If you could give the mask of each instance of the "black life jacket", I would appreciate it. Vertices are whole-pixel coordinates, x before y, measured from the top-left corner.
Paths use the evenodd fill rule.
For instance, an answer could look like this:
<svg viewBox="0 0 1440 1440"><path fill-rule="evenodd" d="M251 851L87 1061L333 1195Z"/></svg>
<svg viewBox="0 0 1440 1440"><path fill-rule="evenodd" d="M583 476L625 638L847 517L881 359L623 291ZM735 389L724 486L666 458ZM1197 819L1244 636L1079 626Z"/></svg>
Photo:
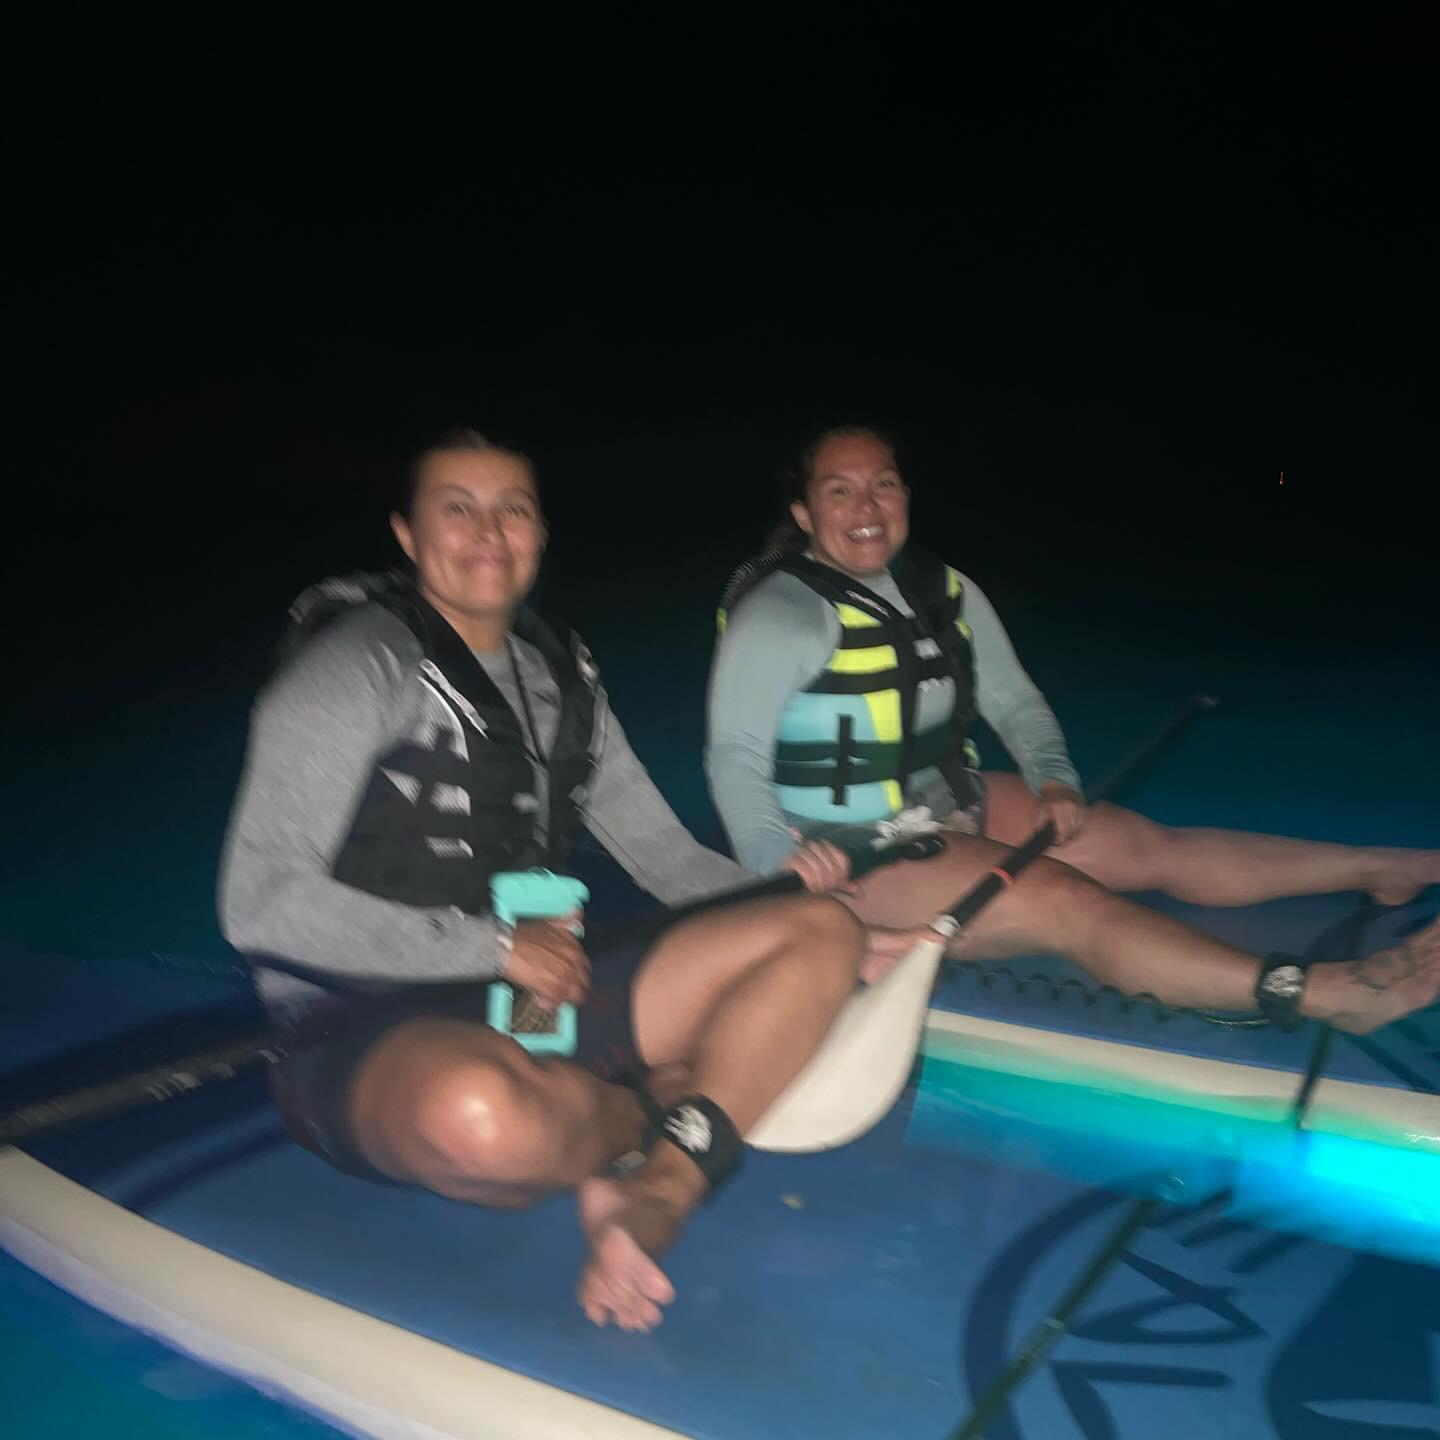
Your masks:
<svg viewBox="0 0 1440 1440"><path fill-rule="evenodd" d="M452 906L472 915L490 910L490 877L497 872L541 866L562 870L577 832L598 758L595 720L600 687L598 673L583 642L570 632L556 632L523 606L514 619L513 633L540 651L559 687L561 707L557 732L546 760L549 799L546 834L539 834L533 763L522 722L457 633L402 573L391 572L323 582L297 599L281 649L283 659L337 615L362 603L378 604L400 619L422 645L421 677L441 718L430 745L411 737L378 758L332 871L335 879L378 897L421 907Z"/></svg>
<svg viewBox="0 0 1440 1440"><path fill-rule="evenodd" d="M795 576L834 607L841 622L841 640L827 664L803 689L807 693L837 696L896 697L888 711L897 721L874 739L856 739L850 706L837 701L835 738L823 741L787 739L783 723L773 759L774 781L798 811L806 807L794 788L824 787L830 790L829 804L845 807L847 790L863 784L884 784L891 797L887 808L898 811L908 777L930 766L938 769L962 808L979 796L974 774L980 759L967 734L976 714L974 660L969 628L963 620L963 584L957 572L920 548L907 545L889 570L913 615L912 619L851 576L804 556L777 550L741 567L731 579L719 612L722 629L732 611L761 580L778 570ZM920 682L948 677L954 684L955 705L947 724L916 734L914 720Z"/></svg>

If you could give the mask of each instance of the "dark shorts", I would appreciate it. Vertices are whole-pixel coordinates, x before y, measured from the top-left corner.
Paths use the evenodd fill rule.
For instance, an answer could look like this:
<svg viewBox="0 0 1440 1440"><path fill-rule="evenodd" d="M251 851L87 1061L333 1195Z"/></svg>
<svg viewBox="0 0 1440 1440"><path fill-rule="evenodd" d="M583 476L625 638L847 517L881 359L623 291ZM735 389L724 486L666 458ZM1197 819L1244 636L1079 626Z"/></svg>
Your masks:
<svg viewBox="0 0 1440 1440"><path fill-rule="evenodd" d="M400 1184L371 1165L355 1141L348 1116L355 1074L376 1045L398 1026L421 1018L443 1018L485 1025L491 985L485 983L426 987L391 997L367 997L360 1001L320 1002L291 1025L292 1052L271 1071L272 1093L291 1137L345 1173L384 1184ZM641 942L593 957L591 995L577 1013L577 1050L567 1061L581 1065L606 1082L636 1084L646 1073L634 1037L631 998L635 976L651 942Z"/></svg>

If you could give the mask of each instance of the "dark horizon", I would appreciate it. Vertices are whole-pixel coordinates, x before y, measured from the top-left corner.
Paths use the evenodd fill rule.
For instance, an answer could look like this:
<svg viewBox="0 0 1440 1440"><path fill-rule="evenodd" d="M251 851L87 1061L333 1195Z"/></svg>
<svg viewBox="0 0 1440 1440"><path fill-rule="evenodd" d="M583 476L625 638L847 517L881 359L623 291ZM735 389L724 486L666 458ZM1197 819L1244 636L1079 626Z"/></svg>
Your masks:
<svg viewBox="0 0 1440 1440"><path fill-rule="evenodd" d="M923 539L986 584L1027 643L1086 619L1080 644L1215 646L1260 633L1297 660L1358 644L1429 659L1435 587L1415 515L1436 472L1431 137L1422 10L1398 4L1342 18L1094 14L1011 27L966 19L953 36L847 9L819 28L685 35L655 27L612 60L599 21L485 31L483 45L441 35L108 37L99 30L17 54L11 138L23 258L10 272L25 452L10 500L22 587L42 602L21 635L21 661L61 692L173 690L196 663L253 684L294 591L324 573L390 563L385 514L406 438L437 423L469 423L514 439L535 457L555 533L543 597L612 644L636 625L634 577L648 575L655 605L703 645L719 586L772 523L775 469L809 429L843 419L879 420L905 442ZM30 693L11 719L37 725L51 701ZM83 677L65 655L79 636L90 640Z"/></svg>

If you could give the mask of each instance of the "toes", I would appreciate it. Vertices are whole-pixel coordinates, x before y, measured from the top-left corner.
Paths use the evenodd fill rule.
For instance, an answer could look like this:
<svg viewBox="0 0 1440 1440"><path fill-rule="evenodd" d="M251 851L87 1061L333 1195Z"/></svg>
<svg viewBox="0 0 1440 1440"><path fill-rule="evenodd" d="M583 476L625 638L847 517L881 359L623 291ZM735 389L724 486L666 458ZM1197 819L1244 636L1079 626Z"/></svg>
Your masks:
<svg viewBox="0 0 1440 1440"><path fill-rule="evenodd" d="M638 1297L634 1302L626 1307L623 1312L617 1312L617 1323L625 1330L635 1332L648 1332L660 1323L661 1315L658 1307Z"/></svg>
<svg viewBox="0 0 1440 1440"><path fill-rule="evenodd" d="M661 1306L672 1302L675 1297L674 1287L655 1263L641 1251L630 1236L617 1229L603 1237L583 1275L578 1292L578 1299L588 1319L599 1327L612 1323L625 1330L647 1332L659 1324L662 1318Z"/></svg>
<svg viewBox="0 0 1440 1440"><path fill-rule="evenodd" d="M596 1325L603 1328L612 1322L625 1328L625 1320L628 1310L625 1300L616 1287L608 1278L601 1276L589 1276L582 1287L581 1304L588 1319Z"/></svg>
<svg viewBox="0 0 1440 1440"><path fill-rule="evenodd" d="M645 1296L633 1291L627 1293L612 1283L595 1287L581 1297L582 1309L591 1322L602 1328L612 1323L624 1330L634 1332L648 1332L661 1322L662 1313L658 1305Z"/></svg>

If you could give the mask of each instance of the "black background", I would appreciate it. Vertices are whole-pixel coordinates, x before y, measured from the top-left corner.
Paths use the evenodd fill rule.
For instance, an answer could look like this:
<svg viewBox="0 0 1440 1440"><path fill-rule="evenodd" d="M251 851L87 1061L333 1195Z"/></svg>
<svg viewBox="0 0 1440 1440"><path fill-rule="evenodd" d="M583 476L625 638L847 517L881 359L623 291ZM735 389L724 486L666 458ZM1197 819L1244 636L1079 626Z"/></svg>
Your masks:
<svg viewBox="0 0 1440 1440"><path fill-rule="evenodd" d="M541 598L589 634L602 661L623 647L707 649L717 588L772 520L776 466L813 425L873 418L899 433L926 540L984 584L1022 646L1074 644L1179 650L1259 643L1290 659L1379 646L1433 664L1434 544L1422 523L1435 469L1431 53L1421 5L1276 12L1211 6L897 17L882 7L840 7L812 20L723 9L648 18L542 10L454 23L392 14L315 31L237 14L150 32L73 20L16 42L8 64L14 464L7 489L22 729L82 736L112 699L255 686L291 595L317 576L389 561L384 517L401 454L420 429L457 420L517 441L536 458L554 533Z"/></svg>

